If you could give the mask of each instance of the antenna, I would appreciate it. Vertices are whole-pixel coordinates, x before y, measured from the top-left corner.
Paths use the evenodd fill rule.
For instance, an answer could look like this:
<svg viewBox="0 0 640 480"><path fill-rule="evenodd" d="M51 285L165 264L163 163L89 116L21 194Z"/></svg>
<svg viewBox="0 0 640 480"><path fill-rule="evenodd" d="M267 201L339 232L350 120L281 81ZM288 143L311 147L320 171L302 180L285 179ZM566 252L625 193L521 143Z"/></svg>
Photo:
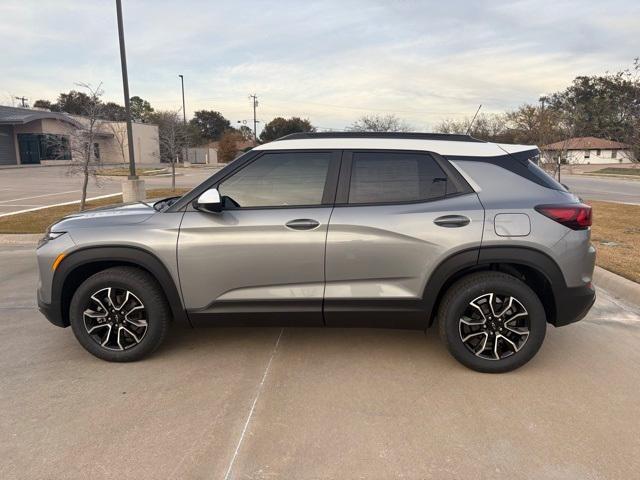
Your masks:
<svg viewBox="0 0 640 480"><path fill-rule="evenodd" d="M472 119L471 123L470 123L468 128L465 134L468 135L471 130L473 124L482 106L482 104L480 104L475 114Z"/></svg>

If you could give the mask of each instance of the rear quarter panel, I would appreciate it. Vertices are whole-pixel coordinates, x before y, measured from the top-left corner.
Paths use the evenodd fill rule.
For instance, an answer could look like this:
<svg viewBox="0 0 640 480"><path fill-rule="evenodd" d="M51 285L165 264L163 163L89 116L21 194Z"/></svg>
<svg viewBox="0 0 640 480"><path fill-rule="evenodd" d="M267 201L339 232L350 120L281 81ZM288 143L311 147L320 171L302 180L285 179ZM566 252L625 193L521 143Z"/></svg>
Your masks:
<svg viewBox="0 0 640 480"><path fill-rule="evenodd" d="M590 229L574 231L542 215L535 210L536 205L560 203L579 203L578 197L568 192L556 190L544 187L497 166L483 162L455 160L451 163L465 175L471 177L476 184L477 195L485 208L486 220L484 226L482 247L503 246L514 246L531 248L543 252L552 258L560 267L568 287L579 287L591 281L595 259L595 250L590 243ZM496 231L496 216L503 214L523 214L528 216L530 223L530 232L526 235L499 235Z"/></svg>

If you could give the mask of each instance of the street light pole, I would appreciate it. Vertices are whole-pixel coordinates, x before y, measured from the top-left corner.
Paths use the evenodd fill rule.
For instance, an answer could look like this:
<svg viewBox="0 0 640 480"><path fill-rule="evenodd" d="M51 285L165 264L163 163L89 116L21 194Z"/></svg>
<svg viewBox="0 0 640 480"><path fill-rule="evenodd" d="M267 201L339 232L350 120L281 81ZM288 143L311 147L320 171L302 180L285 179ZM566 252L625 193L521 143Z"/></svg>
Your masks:
<svg viewBox="0 0 640 480"><path fill-rule="evenodd" d="M184 85L184 78L182 74L177 75L180 77L181 81L182 94L183 114L183 122L186 126L186 113L185 104Z"/></svg>
<svg viewBox="0 0 640 480"><path fill-rule="evenodd" d="M182 98L183 123L186 129L186 109L185 105L184 84L184 77L182 74L178 74L181 80ZM187 161L187 157L188 151L186 143L183 150L183 164Z"/></svg>
<svg viewBox="0 0 640 480"><path fill-rule="evenodd" d="M128 80L124 34L122 10L121 0L116 0L117 17L119 41L121 64L123 83L127 130L128 146L130 172L129 179L134 181L138 178L136 174L134 152L134 145L132 129L130 103L130 98Z"/></svg>
<svg viewBox="0 0 640 480"><path fill-rule="evenodd" d="M122 9L121 0L116 0L117 19L123 84L127 132L129 160L129 178L122 183L122 191L123 203L145 201L145 188L144 181L138 178L136 173L134 151L134 144L132 128L129 87L128 80L124 34Z"/></svg>

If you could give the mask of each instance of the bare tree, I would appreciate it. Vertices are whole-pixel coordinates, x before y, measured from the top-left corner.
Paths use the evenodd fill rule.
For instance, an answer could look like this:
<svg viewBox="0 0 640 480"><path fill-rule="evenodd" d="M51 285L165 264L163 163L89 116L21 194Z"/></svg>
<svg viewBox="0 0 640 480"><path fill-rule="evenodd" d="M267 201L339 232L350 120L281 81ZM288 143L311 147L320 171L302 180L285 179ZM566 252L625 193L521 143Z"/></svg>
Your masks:
<svg viewBox="0 0 640 480"><path fill-rule="evenodd" d="M90 101L84 106L81 122L83 127L76 130L72 136L71 141L72 159L69 170L71 174L81 174L83 178L80 208L80 212L85 209L88 182L90 177L96 180L96 172L100 168L101 164L99 145L96 141L102 129L102 113L103 105L101 98L103 94L102 83L94 88L89 84L81 83L77 85L86 91Z"/></svg>
<svg viewBox="0 0 640 480"><path fill-rule="evenodd" d="M412 127L404 121L393 114L389 114L385 115L364 115L347 128L347 130L357 132L408 132L412 130Z"/></svg>
<svg viewBox="0 0 640 480"><path fill-rule="evenodd" d="M156 111L150 116L150 121L158 125L158 129L160 150L160 160L171 164L172 175L172 190L175 190L175 169L178 158L189 143L189 133L176 111Z"/></svg>
<svg viewBox="0 0 640 480"><path fill-rule="evenodd" d="M127 166L128 162L127 156L128 152L128 147L127 126L125 122L115 121L105 122L106 127L113 135L118 145L119 149L122 159L123 166Z"/></svg>
<svg viewBox="0 0 640 480"><path fill-rule="evenodd" d="M444 119L434 127L434 131L439 133L456 134L466 134L467 132L472 136L479 139L489 141L506 142L512 140L505 115L499 114L484 114L480 113L473 121L473 117L467 116L460 120L448 119Z"/></svg>
<svg viewBox="0 0 640 480"><path fill-rule="evenodd" d="M99 137L104 131L102 116L103 105L101 99L103 92L100 84L95 88L88 84L81 83L77 86L86 91L88 100L82 109L82 116L73 117L76 122L73 128L69 131L69 135L50 135L47 141L47 147L53 158L70 160L68 174L73 175L79 175L83 176L80 204L80 211L84 210L86 206L87 189L90 177L97 183L96 173L101 166Z"/></svg>

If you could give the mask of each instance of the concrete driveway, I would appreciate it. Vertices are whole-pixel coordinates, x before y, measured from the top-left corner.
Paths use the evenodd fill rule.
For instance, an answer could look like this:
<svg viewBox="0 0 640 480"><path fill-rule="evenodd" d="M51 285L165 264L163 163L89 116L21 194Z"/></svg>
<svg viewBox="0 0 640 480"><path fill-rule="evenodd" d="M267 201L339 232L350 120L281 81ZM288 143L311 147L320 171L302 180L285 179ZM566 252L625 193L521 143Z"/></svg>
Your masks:
<svg viewBox="0 0 640 480"><path fill-rule="evenodd" d="M35 309L36 268L32 249L0 246L0 479L108 479L273 479L353 479L606 479L637 478L640 466L640 312L617 304L602 290L590 316L576 325L550 330L538 356L521 370L503 375L478 374L459 365L446 352L434 332L330 329L173 329L168 341L152 358L133 364L109 364L91 357L76 342L70 330L51 326Z"/></svg>
<svg viewBox="0 0 640 480"><path fill-rule="evenodd" d="M55 167L41 167L0 169L0 215L32 208L79 200L81 195L82 176L68 176L68 167ZM98 184L91 179L88 188L88 198L122 192L121 182L127 177L98 177ZM179 169L180 175L176 177L176 186L191 188L199 184L214 173L217 168L208 168L195 167L187 169ZM148 176L143 178L148 188L171 188L171 176Z"/></svg>

